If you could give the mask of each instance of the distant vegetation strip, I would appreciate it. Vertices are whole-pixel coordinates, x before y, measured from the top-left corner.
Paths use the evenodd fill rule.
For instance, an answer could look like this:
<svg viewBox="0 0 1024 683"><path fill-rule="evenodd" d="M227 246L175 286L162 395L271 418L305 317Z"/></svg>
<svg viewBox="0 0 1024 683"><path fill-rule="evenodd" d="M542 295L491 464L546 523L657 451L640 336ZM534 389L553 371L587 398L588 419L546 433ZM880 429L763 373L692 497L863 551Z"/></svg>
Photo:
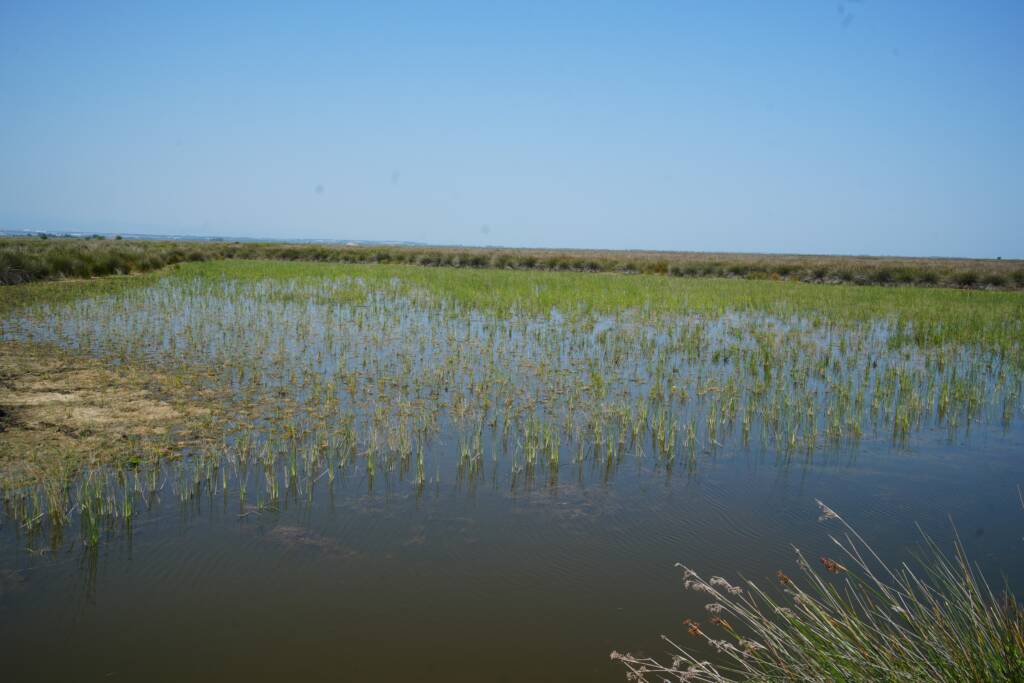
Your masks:
<svg viewBox="0 0 1024 683"><path fill-rule="evenodd" d="M178 263L227 259L263 259L341 263L390 263L450 267L659 274L682 277L719 277L876 285L898 285L1001 289L1024 289L1024 260L1006 260L745 254L682 252L618 251L398 246L363 246L308 244L133 240L51 237L47 238L0 238L0 284L16 284L40 280L92 277L150 271Z"/></svg>

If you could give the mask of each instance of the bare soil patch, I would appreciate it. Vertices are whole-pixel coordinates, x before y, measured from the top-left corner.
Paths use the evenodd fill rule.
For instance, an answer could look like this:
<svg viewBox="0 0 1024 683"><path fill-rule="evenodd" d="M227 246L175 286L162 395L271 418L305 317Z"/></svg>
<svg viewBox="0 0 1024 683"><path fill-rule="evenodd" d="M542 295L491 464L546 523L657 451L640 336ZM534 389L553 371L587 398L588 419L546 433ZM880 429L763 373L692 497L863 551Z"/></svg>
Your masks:
<svg viewBox="0 0 1024 683"><path fill-rule="evenodd" d="M185 398L181 385L149 370L122 365L112 366L100 360L63 352L54 347L16 342L1 342L0 347L0 479L31 479L47 472L73 470L85 465L134 460L167 452L197 432L195 426L210 411Z"/></svg>

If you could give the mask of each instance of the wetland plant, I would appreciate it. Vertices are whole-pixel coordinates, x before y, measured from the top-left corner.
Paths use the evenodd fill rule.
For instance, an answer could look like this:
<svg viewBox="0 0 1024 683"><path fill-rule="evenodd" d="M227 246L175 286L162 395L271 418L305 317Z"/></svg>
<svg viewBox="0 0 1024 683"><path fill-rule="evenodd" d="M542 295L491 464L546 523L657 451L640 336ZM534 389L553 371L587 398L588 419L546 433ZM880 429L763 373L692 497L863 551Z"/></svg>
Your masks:
<svg viewBox="0 0 1024 683"><path fill-rule="evenodd" d="M236 492L240 506L297 504L290 492L312 493L321 477L331 487L364 480L367 487L407 482L421 490L427 481L505 476L510 488L557 485L559 472L607 480L628 460L642 472L668 474L678 458L692 475L704 460L750 451L782 461L821 462L833 454L855 452L865 440L912 452L918 434L932 430L960 440L984 425L1007 430L1020 415L1024 356L1024 301L1017 293L836 287L589 274L235 261L189 264L170 274L76 283L73 294L55 284L23 285L36 294L4 303L0 340L49 345L122 365L154 368L187 395L216 397L192 418L204 444L178 444L173 433L137 445L141 454L112 469L100 465L60 471L44 482L2 481L5 510L29 529L65 526L75 514L88 514L88 539L94 538L92 519L130 519L146 499L135 482L144 477L150 492L169 484L186 505L212 490ZM150 447L177 457L162 464L144 453Z"/></svg>
<svg viewBox="0 0 1024 683"><path fill-rule="evenodd" d="M707 579L681 564L684 589L700 593L708 601L703 617L684 621L690 646L662 636L672 649L666 661L614 652L610 656L624 665L630 681L702 681L713 683L740 681L975 681L1024 681L1024 612L1009 589L996 593L971 563L958 536L950 556L926 536L919 564L889 567L843 517L820 502L821 520L840 526L838 537L832 537L841 559L822 556L816 563L795 552L800 575L793 579L780 569L774 591L748 580L736 586L720 576Z"/></svg>

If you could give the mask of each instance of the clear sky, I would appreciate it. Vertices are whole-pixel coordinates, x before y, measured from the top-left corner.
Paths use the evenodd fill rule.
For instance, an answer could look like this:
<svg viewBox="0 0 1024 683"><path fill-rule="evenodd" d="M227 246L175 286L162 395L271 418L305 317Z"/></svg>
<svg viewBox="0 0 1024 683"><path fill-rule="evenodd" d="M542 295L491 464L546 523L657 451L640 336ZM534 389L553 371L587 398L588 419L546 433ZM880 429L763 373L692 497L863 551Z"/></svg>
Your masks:
<svg viewBox="0 0 1024 683"><path fill-rule="evenodd" d="M1024 257L1024 2L942 0L629 2L281 2L62 2L1 0L0 5L0 227L244 236L384 240L519 246Z"/></svg>

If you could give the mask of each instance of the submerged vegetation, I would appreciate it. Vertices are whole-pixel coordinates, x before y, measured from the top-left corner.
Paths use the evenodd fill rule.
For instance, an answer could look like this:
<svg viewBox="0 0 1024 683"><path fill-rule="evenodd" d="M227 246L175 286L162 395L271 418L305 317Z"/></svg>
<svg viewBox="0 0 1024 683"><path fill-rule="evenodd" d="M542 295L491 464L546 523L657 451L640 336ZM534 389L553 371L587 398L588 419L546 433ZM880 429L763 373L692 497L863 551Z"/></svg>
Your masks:
<svg viewBox="0 0 1024 683"><path fill-rule="evenodd" d="M797 550L796 557L802 578L793 579L781 570L777 573L778 590L773 591L748 580L737 586L718 576L706 580L691 569L681 565L685 589L701 593L709 601L700 620L686 619L687 636L721 657L717 665L695 654L696 649L664 638L674 650L669 662L613 652L611 658L624 664L632 681L698 681L717 683L736 681L964 681L1024 681L1024 612L1009 590L997 594L971 565L958 537L951 558L925 535L925 550L918 565L888 566L854 528L832 509L819 502L822 521L841 525L840 537L831 537L842 553L839 560L824 556L814 565Z"/></svg>
<svg viewBox="0 0 1024 683"><path fill-rule="evenodd" d="M728 254L689 252L659 252L407 246L370 246L204 241L161 241L90 238L0 238L0 285L63 278L81 278L152 271L176 263L231 259L264 259L359 264L403 264L460 268L595 272L766 280L787 280L820 283L932 286L977 289L1024 289L1024 262L1018 260L960 259L764 254Z"/></svg>

